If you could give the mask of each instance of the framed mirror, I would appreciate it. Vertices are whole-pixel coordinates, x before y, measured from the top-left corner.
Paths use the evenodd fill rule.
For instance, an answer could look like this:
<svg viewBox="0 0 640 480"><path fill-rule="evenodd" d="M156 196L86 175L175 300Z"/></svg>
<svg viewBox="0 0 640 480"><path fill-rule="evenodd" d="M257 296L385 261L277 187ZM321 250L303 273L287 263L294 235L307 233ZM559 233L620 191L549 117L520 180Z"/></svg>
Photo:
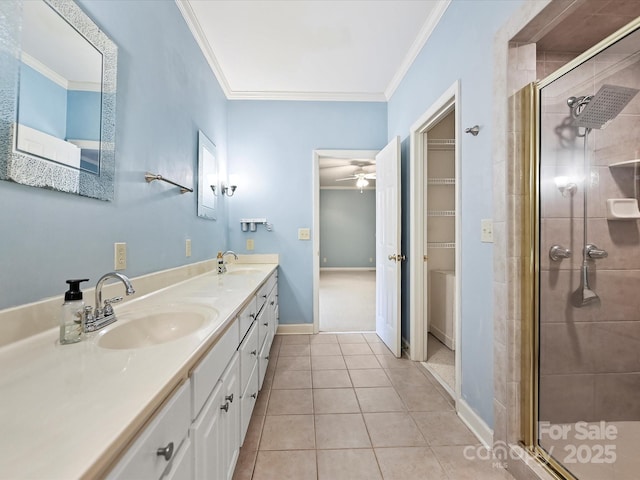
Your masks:
<svg viewBox="0 0 640 480"><path fill-rule="evenodd" d="M22 33L13 37L16 82L10 96L14 100L12 111L0 124L0 146L6 155L0 155L0 178L30 186L41 187L111 201L114 193L115 155L115 105L117 62L117 47L74 2L67 0L37 0L23 2L11 22L21 25ZM12 59L2 58L3 67Z"/></svg>
<svg viewBox="0 0 640 480"><path fill-rule="evenodd" d="M218 163L215 144L201 131L198 131L198 202L197 215L206 219L216 220L216 211L217 197L220 193L220 185L218 169Z"/></svg>

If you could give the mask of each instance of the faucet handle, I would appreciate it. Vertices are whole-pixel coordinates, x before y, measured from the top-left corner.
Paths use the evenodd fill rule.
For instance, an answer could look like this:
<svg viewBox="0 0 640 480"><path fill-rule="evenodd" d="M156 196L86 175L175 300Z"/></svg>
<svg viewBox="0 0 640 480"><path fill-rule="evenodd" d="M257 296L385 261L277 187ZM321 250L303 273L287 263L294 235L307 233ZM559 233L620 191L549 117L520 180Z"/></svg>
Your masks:
<svg viewBox="0 0 640 480"><path fill-rule="evenodd" d="M104 314L105 316L110 315L112 315L114 311L113 310L112 304L117 303L123 300L123 299L122 295L118 297L114 297L110 299L105 299L104 302Z"/></svg>

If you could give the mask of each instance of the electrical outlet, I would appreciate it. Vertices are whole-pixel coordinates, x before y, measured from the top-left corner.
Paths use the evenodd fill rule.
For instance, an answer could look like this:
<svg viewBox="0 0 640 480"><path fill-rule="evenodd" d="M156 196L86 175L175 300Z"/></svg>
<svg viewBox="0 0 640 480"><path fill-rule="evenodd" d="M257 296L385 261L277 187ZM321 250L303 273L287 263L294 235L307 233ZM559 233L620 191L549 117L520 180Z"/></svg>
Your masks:
<svg viewBox="0 0 640 480"><path fill-rule="evenodd" d="M493 243L493 226L492 219L481 219L481 242L488 243Z"/></svg>
<svg viewBox="0 0 640 480"><path fill-rule="evenodd" d="M299 228L298 231L298 239L301 240L310 240L310 229L308 228Z"/></svg>
<svg viewBox="0 0 640 480"><path fill-rule="evenodd" d="M117 270L125 270L127 266L127 250L125 242L115 242L114 245L114 268L117 272Z"/></svg>
<svg viewBox="0 0 640 480"><path fill-rule="evenodd" d="M327 257L323 257L323 263L327 263Z"/></svg>
<svg viewBox="0 0 640 480"><path fill-rule="evenodd" d="M190 257L192 253L192 250L191 239L186 239L185 244L185 251L186 257Z"/></svg>
<svg viewBox="0 0 640 480"><path fill-rule="evenodd" d="M250 251L254 250L254 240L252 239L247 239L246 242L246 250Z"/></svg>

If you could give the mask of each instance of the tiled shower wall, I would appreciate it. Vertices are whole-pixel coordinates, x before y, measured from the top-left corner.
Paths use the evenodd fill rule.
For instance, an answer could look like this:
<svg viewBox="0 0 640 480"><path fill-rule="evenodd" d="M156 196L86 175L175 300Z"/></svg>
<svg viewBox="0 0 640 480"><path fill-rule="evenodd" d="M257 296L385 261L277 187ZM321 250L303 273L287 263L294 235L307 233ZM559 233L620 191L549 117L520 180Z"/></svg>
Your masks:
<svg viewBox="0 0 640 480"><path fill-rule="evenodd" d="M541 204L540 349L540 420L560 423L603 420L640 420L640 404L637 400L640 382L640 221L615 221L606 219L606 200L610 198L639 198L634 168L608 167L613 163L639 158L640 148L638 125L640 118L640 95L636 96L623 112L603 130L593 130L588 137L587 153L591 165L584 174L584 138L577 137L575 128L569 126L567 97L594 94L604 84L609 84L640 88L640 61L622 58L628 56L604 52L545 88L542 94ZM574 307L570 297L580 287L583 241L583 196L585 187L587 196L587 241L609 252L607 258L589 262L591 288L600 296L600 304ZM576 54L542 52L537 55L538 78L543 78L573 58ZM577 179L578 189L573 195L560 193L554 181L556 176L568 176ZM572 250L571 258L551 262L548 251L556 243Z"/></svg>

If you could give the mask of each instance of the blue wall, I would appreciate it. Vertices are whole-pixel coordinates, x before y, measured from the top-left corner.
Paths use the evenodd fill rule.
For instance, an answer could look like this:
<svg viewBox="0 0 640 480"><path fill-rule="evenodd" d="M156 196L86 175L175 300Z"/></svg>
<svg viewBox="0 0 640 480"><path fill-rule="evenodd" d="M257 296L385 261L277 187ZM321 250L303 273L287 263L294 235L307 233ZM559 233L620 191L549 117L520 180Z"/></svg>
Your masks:
<svg viewBox="0 0 640 480"><path fill-rule="evenodd" d="M461 301L462 397L489 426L493 426L493 312L492 305L493 253L492 244L480 243L480 219L492 217L492 160L491 153L493 94L493 39L496 32L520 5L522 1L474 1L454 0L388 104L388 137L400 135L403 140L403 211L408 212L408 181L409 177L408 138L411 125L458 79L461 83L460 111L462 128L478 124L482 127L478 137L462 134L461 143L461 235ZM408 217L406 212L403 219L403 232L408 233ZM405 295L403 308L407 311L408 295L407 286L403 285Z"/></svg>
<svg viewBox="0 0 640 480"><path fill-rule="evenodd" d="M100 140L101 133L100 128L101 102L102 98L100 92L69 90L67 94L67 122L66 139L95 140Z"/></svg>
<svg viewBox="0 0 640 480"><path fill-rule="evenodd" d="M66 288L65 279L89 277L94 285L100 275L113 269L113 242L123 241L128 243L128 267L125 273L134 276L216 257L214 252L227 248L227 216L223 204L217 222L196 217L196 193L181 195L177 189L160 182L148 184L143 179L144 171L159 173L187 185L194 185L197 171L197 130L201 129L215 142L221 159L226 162L227 141L226 118L227 101L174 2L107 2L81 1L80 5L115 42L119 48L118 71L115 201L107 202L1 181L0 186L0 224L3 230L0 254L0 309L63 293ZM192 257L185 258L185 238L192 239Z"/></svg>
<svg viewBox="0 0 640 480"><path fill-rule="evenodd" d="M255 253L280 253L280 267L279 282L281 323L313 323L313 286L312 241L297 240L297 229L313 227L312 184L313 151L317 149L380 149L386 144L387 126L387 103L369 102L237 101L230 101L228 107L228 144L229 172L239 174L239 186L234 197L224 200L229 209L229 239L231 248L240 253L246 253L246 239L253 238L255 242ZM265 217L273 226L273 232L267 232L263 226L258 226L257 232L241 232L240 218Z"/></svg>
<svg viewBox="0 0 640 480"><path fill-rule="evenodd" d="M320 267L367 268L375 268L375 237L376 217L375 190L339 189L320 189Z"/></svg>
<svg viewBox="0 0 640 480"><path fill-rule="evenodd" d="M61 139L66 139L67 117L67 90L27 65L23 63L20 70L19 109L19 122L29 127L43 132Z"/></svg>

